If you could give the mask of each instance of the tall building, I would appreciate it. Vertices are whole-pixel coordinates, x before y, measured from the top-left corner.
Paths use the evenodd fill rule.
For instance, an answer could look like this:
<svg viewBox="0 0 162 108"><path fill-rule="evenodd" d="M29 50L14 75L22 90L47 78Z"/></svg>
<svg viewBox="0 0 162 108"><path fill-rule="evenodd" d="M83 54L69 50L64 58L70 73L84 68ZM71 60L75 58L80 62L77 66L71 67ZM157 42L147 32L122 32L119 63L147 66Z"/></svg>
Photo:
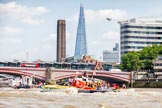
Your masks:
<svg viewBox="0 0 162 108"><path fill-rule="evenodd" d="M63 61L66 57L66 27L65 20L58 20L57 23L57 62L59 62Z"/></svg>
<svg viewBox="0 0 162 108"><path fill-rule="evenodd" d="M110 51L107 50L103 51L103 61L105 62L114 63L118 63L118 59L117 61L118 56L118 52L116 51Z"/></svg>
<svg viewBox="0 0 162 108"><path fill-rule="evenodd" d="M119 45L120 44L116 43L114 49L113 47L113 51L109 51L107 50L103 51L103 60L104 62L115 63L119 63Z"/></svg>
<svg viewBox="0 0 162 108"><path fill-rule="evenodd" d="M84 8L82 4L81 3L80 10L79 19L77 31L76 42L75 48L74 59L76 60L82 57L82 56L87 54L87 49L86 36L85 23L84 12Z"/></svg>
<svg viewBox="0 0 162 108"><path fill-rule="evenodd" d="M121 55L125 54L131 51L138 51L145 47L149 45L156 44L160 45L161 43L162 45L162 21L149 21L145 19L146 20L138 19L132 19L130 20L125 22L121 22Z"/></svg>
<svg viewBox="0 0 162 108"><path fill-rule="evenodd" d="M113 51L119 51L119 43L115 43L115 48L114 46Z"/></svg>

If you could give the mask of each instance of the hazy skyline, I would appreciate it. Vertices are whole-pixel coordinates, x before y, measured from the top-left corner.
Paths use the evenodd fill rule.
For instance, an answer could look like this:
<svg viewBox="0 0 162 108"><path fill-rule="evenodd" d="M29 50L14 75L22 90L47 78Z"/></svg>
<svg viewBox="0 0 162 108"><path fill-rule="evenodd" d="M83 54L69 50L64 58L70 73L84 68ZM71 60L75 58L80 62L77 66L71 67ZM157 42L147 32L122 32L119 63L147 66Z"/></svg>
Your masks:
<svg viewBox="0 0 162 108"><path fill-rule="evenodd" d="M162 5L162 0L145 0L138 0L134 1L126 0L93 0L33 0L0 0L0 52L0 61L12 61L13 59L26 60L27 52L29 61L33 61L39 59L46 61L52 61L56 60L56 47L57 19L66 19L66 31L67 43L66 48L67 56L73 56L74 54L75 44L78 22L80 4L83 3L84 5L87 40L88 54L93 55L98 59L102 56L103 50L110 50L114 47L116 42L120 43L120 28L116 21L108 22L105 18L110 17L116 19L125 20L131 18L135 18L147 16L155 16L162 15L161 9L162 11L161 3Z"/></svg>

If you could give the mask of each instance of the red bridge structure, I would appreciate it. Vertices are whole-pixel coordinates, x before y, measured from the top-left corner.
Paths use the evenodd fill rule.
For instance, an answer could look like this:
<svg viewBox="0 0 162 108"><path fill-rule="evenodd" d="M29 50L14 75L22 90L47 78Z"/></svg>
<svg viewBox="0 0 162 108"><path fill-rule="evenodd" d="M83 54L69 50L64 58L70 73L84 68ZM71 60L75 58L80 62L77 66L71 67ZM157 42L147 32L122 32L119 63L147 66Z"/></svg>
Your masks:
<svg viewBox="0 0 162 108"><path fill-rule="evenodd" d="M114 72L110 71L106 71L100 70L101 71L93 70L79 70L65 69L61 69L51 68L52 72L54 72L54 76L53 76L55 80L58 80L71 77L80 76L85 72L91 76L93 75L94 78L96 78L107 81L119 82L123 82L130 83L130 72L124 72L112 71ZM17 75L21 76L22 75L30 76L40 80L45 81L46 77L46 68L37 68L21 67L0 67L0 74L4 74Z"/></svg>

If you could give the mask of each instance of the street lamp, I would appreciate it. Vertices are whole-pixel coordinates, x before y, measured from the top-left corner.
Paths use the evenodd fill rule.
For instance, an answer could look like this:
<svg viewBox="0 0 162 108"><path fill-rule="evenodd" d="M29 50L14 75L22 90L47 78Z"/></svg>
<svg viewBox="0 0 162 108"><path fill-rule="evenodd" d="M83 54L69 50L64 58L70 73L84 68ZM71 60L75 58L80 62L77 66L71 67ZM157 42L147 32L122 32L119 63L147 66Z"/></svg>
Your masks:
<svg viewBox="0 0 162 108"><path fill-rule="evenodd" d="M26 53L27 61L28 63L28 52Z"/></svg>

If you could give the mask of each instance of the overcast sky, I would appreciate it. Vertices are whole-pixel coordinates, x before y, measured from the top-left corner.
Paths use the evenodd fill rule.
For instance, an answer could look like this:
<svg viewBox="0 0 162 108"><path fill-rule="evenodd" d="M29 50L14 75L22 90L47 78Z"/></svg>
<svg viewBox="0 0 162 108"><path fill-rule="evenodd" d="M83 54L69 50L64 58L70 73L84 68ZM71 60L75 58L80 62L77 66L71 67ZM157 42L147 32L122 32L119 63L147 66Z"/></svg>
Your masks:
<svg viewBox="0 0 162 108"><path fill-rule="evenodd" d="M27 52L29 61L33 61L39 59L46 61L52 61L56 60L56 47L57 19L65 19L66 21L67 51L67 56L73 56L74 54L75 44L77 29L79 13L80 3L84 3L86 27L88 54L96 57L96 59L100 59L102 56L103 50L112 50L116 42L120 43L120 31L119 26L116 21L110 22L106 21L106 17L110 17L114 19L125 20L130 18L134 18L148 16L155 16L162 15L162 0L0 0L0 61L12 61L13 59L17 59L21 61L27 59Z"/></svg>

